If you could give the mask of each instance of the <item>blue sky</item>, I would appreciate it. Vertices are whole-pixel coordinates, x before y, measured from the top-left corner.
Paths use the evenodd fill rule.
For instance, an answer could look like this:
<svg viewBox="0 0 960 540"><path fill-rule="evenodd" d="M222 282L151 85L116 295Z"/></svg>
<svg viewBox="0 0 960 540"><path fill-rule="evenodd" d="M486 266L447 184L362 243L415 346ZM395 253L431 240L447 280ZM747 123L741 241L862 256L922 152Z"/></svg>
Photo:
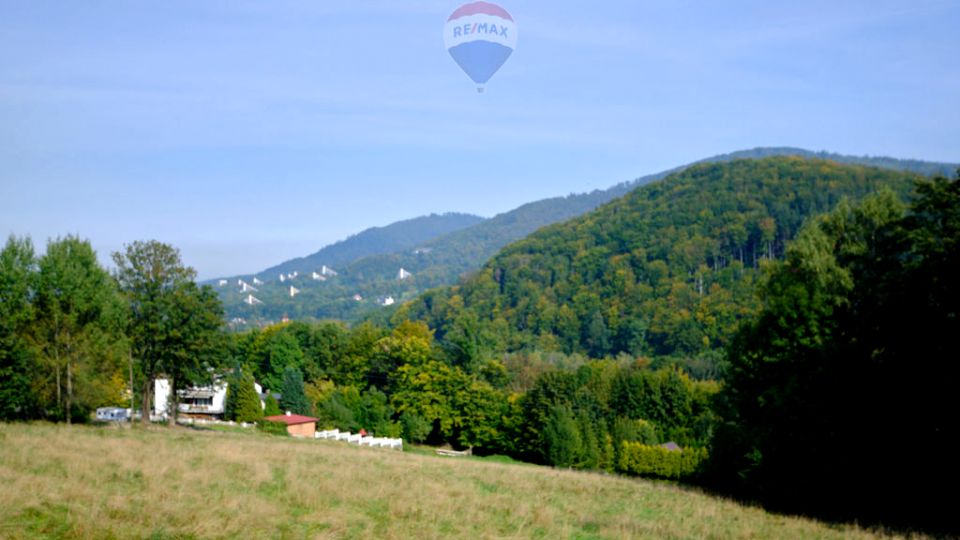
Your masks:
<svg viewBox="0 0 960 540"><path fill-rule="evenodd" d="M443 24L459 2L375 0L324 2L313 0L138 0L79 2L44 0L0 0L0 234L30 235L36 243L71 232L90 239L104 260L127 241L153 238L174 244L202 277L253 272L291 257L301 256L365 228L433 212L460 211L489 216L540 198L601 188L718 153L759 146L790 145L816 150L960 162L960 1L612 1L595 8L580 2L500 2L517 20L520 41L513 56L480 95L443 48Z"/></svg>

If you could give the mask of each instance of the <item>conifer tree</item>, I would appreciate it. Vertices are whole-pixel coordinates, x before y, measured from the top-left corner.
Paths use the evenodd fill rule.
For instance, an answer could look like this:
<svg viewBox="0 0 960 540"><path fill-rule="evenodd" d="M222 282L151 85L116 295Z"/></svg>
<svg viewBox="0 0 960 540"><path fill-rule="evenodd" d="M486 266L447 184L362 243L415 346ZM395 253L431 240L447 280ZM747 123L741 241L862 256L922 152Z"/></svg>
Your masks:
<svg viewBox="0 0 960 540"><path fill-rule="evenodd" d="M227 404L226 408L228 412L228 418L240 422L256 422L262 419L264 415L264 411L261 405L259 397L254 386L254 379L250 373L244 373L233 381L228 388Z"/></svg>
<svg viewBox="0 0 960 540"><path fill-rule="evenodd" d="M310 404L305 394L303 376L299 369L289 367L284 372L281 388L281 406L284 411L289 411L296 414L308 415L312 413Z"/></svg>

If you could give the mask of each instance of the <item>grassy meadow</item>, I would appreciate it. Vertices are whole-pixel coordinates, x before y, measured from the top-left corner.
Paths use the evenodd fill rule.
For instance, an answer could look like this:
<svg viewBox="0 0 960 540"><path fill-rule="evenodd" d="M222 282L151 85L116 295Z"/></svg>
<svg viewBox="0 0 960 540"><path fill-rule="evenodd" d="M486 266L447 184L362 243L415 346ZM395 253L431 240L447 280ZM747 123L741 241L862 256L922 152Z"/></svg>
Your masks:
<svg viewBox="0 0 960 540"><path fill-rule="evenodd" d="M337 442L295 440L259 434L157 428L77 427L43 424L0 424L0 538L418 538L533 538L558 539L647 538L871 538L877 534L851 526L836 527L800 518L780 516L672 485L639 480L474 459L455 459L349 446Z"/></svg>

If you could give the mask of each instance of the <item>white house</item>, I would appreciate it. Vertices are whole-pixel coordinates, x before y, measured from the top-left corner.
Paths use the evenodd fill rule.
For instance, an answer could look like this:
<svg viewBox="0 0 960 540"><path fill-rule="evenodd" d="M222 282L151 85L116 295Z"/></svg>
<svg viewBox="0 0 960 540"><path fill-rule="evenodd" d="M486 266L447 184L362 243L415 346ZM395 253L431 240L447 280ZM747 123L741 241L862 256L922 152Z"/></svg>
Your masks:
<svg viewBox="0 0 960 540"><path fill-rule="evenodd" d="M193 415L212 417L222 417L224 413L227 387L227 383L223 381L217 381L213 385L201 387L194 387L179 391L179 399L178 414ZM167 415L169 411L171 393L169 379L156 379L154 386L154 414L161 416Z"/></svg>
<svg viewBox="0 0 960 540"><path fill-rule="evenodd" d="M252 306L262 304L263 302L251 294L249 295L242 301L245 303Z"/></svg>
<svg viewBox="0 0 960 540"><path fill-rule="evenodd" d="M339 274L336 271L329 267L325 265L323 265L321 269L321 275L326 276L335 276Z"/></svg>
<svg viewBox="0 0 960 540"><path fill-rule="evenodd" d="M298 289L290 285L289 290L289 294L291 298L294 297L301 292L300 289Z"/></svg>
<svg viewBox="0 0 960 540"><path fill-rule="evenodd" d="M200 387L193 387L179 391L179 402L178 411L180 415L195 417L222 418L225 412L225 407L228 384L224 379L218 379L211 385ZM171 391L169 379L156 379L154 386L154 416L165 417L169 412ZM261 385L255 382L254 386L258 395L264 395ZM265 402L261 398L261 407L265 409Z"/></svg>
<svg viewBox="0 0 960 540"><path fill-rule="evenodd" d="M403 268L400 268L399 273L398 271L397 279L401 281L405 280L413 276L414 275Z"/></svg>
<svg viewBox="0 0 960 540"><path fill-rule="evenodd" d="M383 297L379 297L377 301L380 306L389 306L395 304L395 299L391 296L381 296Z"/></svg>

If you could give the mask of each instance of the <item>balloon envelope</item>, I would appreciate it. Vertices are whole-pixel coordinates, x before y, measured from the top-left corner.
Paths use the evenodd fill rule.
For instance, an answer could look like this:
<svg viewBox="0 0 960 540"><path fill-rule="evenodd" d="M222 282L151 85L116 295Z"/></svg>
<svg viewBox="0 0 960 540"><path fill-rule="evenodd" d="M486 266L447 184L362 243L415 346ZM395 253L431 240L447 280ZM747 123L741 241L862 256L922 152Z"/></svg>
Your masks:
<svg viewBox="0 0 960 540"><path fill-rule="evenodd" d="M463 5L452 14L445 25L444 34L445 45L453 58L468 76L477 84L484 85L501 68L514 51L517 39L517 27L511 15L503 8L495 4L480 1Z"/></svg>

